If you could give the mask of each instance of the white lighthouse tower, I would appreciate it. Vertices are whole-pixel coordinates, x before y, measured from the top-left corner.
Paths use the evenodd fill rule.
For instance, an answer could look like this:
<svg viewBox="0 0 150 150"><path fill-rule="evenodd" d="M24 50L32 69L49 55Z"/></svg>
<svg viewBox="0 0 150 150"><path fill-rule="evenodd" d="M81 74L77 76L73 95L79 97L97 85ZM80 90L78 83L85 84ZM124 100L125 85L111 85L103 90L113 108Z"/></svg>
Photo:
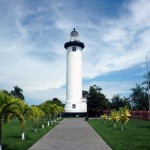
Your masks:
<svg viewBox="0 0 150 150"><path fill-rule="evenodd" d="M70 34L70 41L65 43L64 46L66 48L67 52L67 63L66 82L66 95L65 112L68 113L73 114L77 114L82 115L87 113L87 100L84 98L82 98L82 51L84 47L84 43L80 42L79 40L79 36L78 32L74 29Z"/></svg>

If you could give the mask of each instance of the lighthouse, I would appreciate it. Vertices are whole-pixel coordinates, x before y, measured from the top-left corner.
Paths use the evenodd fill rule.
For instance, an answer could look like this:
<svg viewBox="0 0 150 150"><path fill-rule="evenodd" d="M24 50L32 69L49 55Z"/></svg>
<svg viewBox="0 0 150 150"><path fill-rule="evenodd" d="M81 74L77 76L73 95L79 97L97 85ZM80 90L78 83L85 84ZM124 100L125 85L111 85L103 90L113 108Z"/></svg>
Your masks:
<svg viewBox="0 0 150 150"><path fill-rule="evenodd" d="M82 98L82 51L84 48L84 43L79 41L79 34L74 28L72 32L70 34L70 41L65 43L64 46L67 52L67 62L66 81L66 98L65 109L65 113L71 114L75 114L81 116L85 115L87 112L87 100L84 98Z"/></svg>

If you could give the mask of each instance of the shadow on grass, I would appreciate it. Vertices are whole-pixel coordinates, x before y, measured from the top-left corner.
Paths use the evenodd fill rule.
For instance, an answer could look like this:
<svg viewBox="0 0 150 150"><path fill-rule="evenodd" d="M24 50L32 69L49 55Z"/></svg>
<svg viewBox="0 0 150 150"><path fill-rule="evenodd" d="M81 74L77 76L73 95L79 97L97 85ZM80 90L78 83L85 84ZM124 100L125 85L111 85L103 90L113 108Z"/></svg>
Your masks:
<svg viewBox="0 0 150 150"><path fill-rule="evenodd" d="M2 145L2 149L5 150L15 150L17 149L12 149L9 147L7 146L9 145Z"/></svg>
<svg viewBox="0 0 150 150"><path fill-rule="evenodd" d="M6 145L3 145L2 148L2 150L20 150L20 148L11 148Z"/></svg>
<svg viewBox="0 0 150 150"><path fill-rule="evenodd" d="M113 124L108 123L104 123L106 124L102 124L107 127L109 128L114 126L113 125Z"/></svg>
<svg viewBox="0 0 150 150"><path fill-rule="evenodd" d="M7 136L7 138L16 139L21 139L21 135L14 135L10 136Z"/></svg>
<svg viewBox="0 0 150 150"><path fill-rule="evenodd" d="M139 128L143 128L150 129L150 125L138 125L135 127Z"/></svg>
<svg viewBox="0 0 150 150"><path fill-rule="evenodd" d="M10 136L7 136L7 138L13 139L17 139L22 140L21 137L21 135L14 135ZM25 141L27 139L28 140L32 140L32 138L31 138L27 135L25 135ZM5 146L6 146L6 145L5 144Z"/></svg>

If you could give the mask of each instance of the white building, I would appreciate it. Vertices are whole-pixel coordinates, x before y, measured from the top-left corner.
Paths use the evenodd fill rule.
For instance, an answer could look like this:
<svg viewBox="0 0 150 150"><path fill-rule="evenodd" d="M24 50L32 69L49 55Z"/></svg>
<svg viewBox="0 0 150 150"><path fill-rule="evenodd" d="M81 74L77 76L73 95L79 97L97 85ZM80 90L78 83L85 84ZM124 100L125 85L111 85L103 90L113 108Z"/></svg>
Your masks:
<svg viewBox="0 0 150 150"><path fill-rule="evenodd" d="M83 113L87 113L87 100L84 98L82 98L82 51L84 47L84 43L80 42L79 40L79 36L78 32L74 29L70 34L70 41L65 43L64 46L66 48L67 52L67 63L66 82L66 95L65 112L68 113L73 113L78 114Z"/></svg>

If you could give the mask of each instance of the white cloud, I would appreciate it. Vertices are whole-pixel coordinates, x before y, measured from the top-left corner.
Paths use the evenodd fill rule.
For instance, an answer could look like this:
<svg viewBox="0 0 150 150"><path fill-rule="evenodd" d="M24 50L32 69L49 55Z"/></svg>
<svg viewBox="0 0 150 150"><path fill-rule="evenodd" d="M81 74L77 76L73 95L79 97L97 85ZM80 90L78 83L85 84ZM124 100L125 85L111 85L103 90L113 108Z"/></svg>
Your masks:
<svg viewBox="0 0 150 150"><path fill-rule="evenodd" d="M127 9L128 13L122 13L118 19L112 20L105 20L101 25L97 25L97 29L96 27L97 32L95 32L95 36L94 38L92 33L88 32L92 35L91 39L91 35L84 37L86 40L87 45L86 47L88 55L85 54L86 59L85 57L84 65L85 63L84 73L85 77L93 78L94 77L101 74L110 72L111 71L115 71L125 69L134 65L142 62L145 61L145 57L146 51L149 47L150 39L148 35L150 34L150 25L149 21L150 17L150 7L149 3L147 6L148 1L143 0L145 1L138 0L140 1L131 1L134 3L129 3L125 5L125 9ZM93 43L89 42L92 38L96 43L97 43L94 48ZM113 65L108 67L108 64L113 64ZM137 13L138 10L141 13Z"/></svg>

